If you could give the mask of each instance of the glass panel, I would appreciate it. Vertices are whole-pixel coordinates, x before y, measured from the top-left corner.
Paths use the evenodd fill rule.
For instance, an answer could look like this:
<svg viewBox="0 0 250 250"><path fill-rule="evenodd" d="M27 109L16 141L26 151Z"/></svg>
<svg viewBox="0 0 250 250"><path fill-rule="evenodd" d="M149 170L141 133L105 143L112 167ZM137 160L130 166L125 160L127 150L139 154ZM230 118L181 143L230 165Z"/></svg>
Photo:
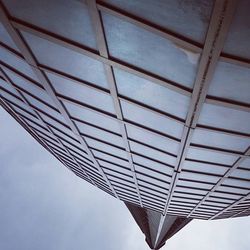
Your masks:
<svg viewBox="0 0 250 250"><path fill-rule="evenodd" d="M31 68L24 60L17 57L10 53L5 49L0 46L0 57L3 62L9 65L15 69L19 71L25 75L29 77L38 82L39 82L36 76L33 72Z"/></svg>
<svg viewBox="0 0 250 250"><path fill-rule="evenodd" d="M102 0L103 2L107 2L119 8L139 17L162 27L166 29L196 41L203 43L206 33L210 19L210 14L212 10L213 5L213 1L209 0L195 1L190 2L186 1L182 1L170 0L167 1L163 0L158 1L150 0L145 1L143 0L129 0L125 1L121 0Z"/></svg>
<svg viewBox="0 0 250 250"><path fill-rule="evenodd" d="M250 181L248 180L243 180L245 181L241 180L228 178L224 180L223 185L226 185L240 187L245 188L249 190L250 188Z"/></svg>
<svg viewBox="0 0 250 250"><path fill-rule="evenodd" d="M129 196L130 196L136 199L137 198L137 194L134 192L132 192L127 190L119 189L118 187L117 192L119 195L120 196L124 196L122 195Z"/></svg>
<svg viewBox="0 0 250 250"><path fill-rule="evenodd" d="M144 205L145 203L147 207L147 204L149 204L154 207L158 207L157 208L159 207L164 208L164 204L166 203L157 200L155 199L151 199L147 197L148 198L143 198L142 200Z"/></svg>
<svg viewBox="0 0 250 250"><path fill-rule="evenodd" d="M0 87L1 87L8 90L9 91L14 92L15 91L15 93L17 96L16 92L17 93L12 86L7 82L1 78L0 79Z"/></svg>
<svg viewBox="0 0 250 250"><path fill-rule="evenodd" d="M150 176L154 177L158 179L162 179L160 180L170 182L171 178L169 177L167 177L167 176L149 169L142 167L136 164L134 164L134 165L136 172L140 172Z"/></svg>
<svg viewBox="0 0 250 250"><path fill-rule="evenodd" d="M114 189L120 188L121 189L125 188L123 189L131 190L131 192L137 193L136 188L135 186L125 185L122 183L114 182L110 183L116 188Z"/></svg>
<svg viewBox="0 0 250 250"><path fill-rule="evenodd" d="M35 132L38 136L40 139L45 139L46 140L46 144L47 142L51 142L52 141L54 143L52 146L54 145L54 148L58 149L58 148L61 148L58 146L58 143L56 137L52 133L47 131L48 131L38 126L35 124L31 122L29 122L29 121L27 122L28 123L30 128L32 128L33 131L35 131ZM54 144L56 144L55 146Z"/></svg>
<svg viewBox="0 0 250 250"><path fill-rule="evenodd" d="M241 132L250 133L250 113L242 111L227 108L213 105L205 103L202 108L198 123L200 124L227 129Z"/></svg>
<svg viewBox="0 0 250 250"><path fill-rule="evenodd" d="M67 102L63 102L70 114L70 116L74 117L92 124L97 126L102 127L110 131L121 134L120 133L120 127L118 122L113 119L101 114L94 111L90 111L90 110Z"/></svg>
<svg viewBox="0 0 250 250"><path fill-rule="evenodd" d="M49 146L53 145L51 146L55 148L60 147L57 145L60 145L55 139L47 136L43 134L39 131L37 129L36 134L38 134L39 138L45 142L47 145L48 143L48 147Z"/></svg>
<svg viewBox="0 0 250 250"><path fill-rule="evenodd" d="M71 149L68 149L68 150L70 153L76 160L79 164L85 168L89 169L90 167L92 173L93 172L98 172L95 167L91 164L89 158L87 154L81 153L81 155L78 153L73 152ZM74 146L73 150L76 151ZM72 146L71 147L72 149Z"/></svg>
<svg viewBox="0 0 250 250"><path fill-rule="evenodd" d="M240 189L236 187L220 186L217 189L217 191L232 193L243 195L245 195L249 193L249 190L244 189Z"/></svg>
<svg viewBox="0 0 250 250"><path fill-rule="evenodd" d="M115 145L124 148L124 142L122 137L109 133L103 130L99 129L96 128L79 122L75 122L79 129L81 133L94 137L98 139L103 140L107 142Z"/></svg>
<svg viewBox="0 0 250 250"><path fill-rule="evenodd" d="M94 172L99 173L99 171L97 167L95 167L93 162L89 159L90 157L85 153L81 152L81 156L79 153L76 153L81 150L76 150L76 147L72 147L72 146L69 148L68 149L71 155L75 157L76 160L83 168L91 171L91 173ZM64 145L67 145L68 143L63 142ZM79 147L82 145L76 145Z"/></svg>
<svg viewBox="0 0 250 250"><path fill-rule="evenodd" d="M170 207L169 205L170 210L174 210L172 211L176 210L180 210L179 209L183 210L188 211L192 210L193 205L189 204L188 206L184 205L183 207L183 205L181 206L174 204L171 203Z"/></svg>
<svg viewBox="0 0 250 250"><path fill-rule="evenodd" d="M64 47L62 47L46 40L39 38L27 33L23 32L22 33L28 44L31 48L36 57L40 63L59 70L67 73L81 79L103 87L107 88L108 86L105 75L103 64L100 62L84 55L73 51Z"/></svg>
<svg viewBox="0 0 250 250"><path fill-rule="evenodd" d="M244 159L240 164L240 168L241 167L245 168L250 169L250 159L248 158Z"/></svg>
<svg viewBox="0 0 250 250"><path fill-rule="evenodd" d="M35 116L35 114L30 107L23 102L9 94L5 92L0 89L0 96L1 96L16 104L17 105L12 105L14 104L10 103L11 105L16 107L17 106L18 106L24 109L29 112L33 113Z"/></svg>
<svg viewBox="0 0 250 250"><path fill-rule="evenodd" d="M130 168L130 166L128 162L128 161L123 160L112 156L98 151L92 149L92 151L95 157L109 161L120 165L125 167Z"/></svg>
<svg viewBox="0 0 250 250"><path fill-rule="evenodd" d="M202 161L213 162L222 164L231 165L236 161L238 157L227 154L219 153L206 150L199 149L189 148L187 154L187 158L192 159L200 160Z"/></svg>
<svg viewBox="0 0 250 250"><path fill-rule="evenodd" d="M118 69L114 69L114 72L118 89L119 94L130 98L150 106L154 107L183 119L185 119L187 114L190 98L184 95L178 93L167 88L144 79L137 76Z"/></svg>
<svg viewBox="0 0 250 250"><path fill-rule="evenodd" d="M117 177L112 176L108 176L108 178L111 182L112 184L115 183L119 182L122 186L123 185L127 186L127 185L133 188L135 188L133 181L128 181L116 178Z"/></svg>
<svg viewBox="0 0 250 250"><path fill-rule="evenodd" d="M48 106L36 99L29 95L25 93L23 93L24 96L29 103L34 106L50 115L58 119L59 121L61 118L61 114L57 111Z"/></svg>
<svg viewBox="0 0 250 250"><path fill-rule="evenodd" d="M47 75L52 83L53 87L55 88L56 92L63 95L79 101L89 105L106 111L115 114L113 103L111 96L107 94L93 89L85 86L82 84L78 84L74 82L57 76L53 74L47 73Z"/></svg>
<svg viewBox="0 0 250 250"><path fill-rule="evenodd" d="M229 199L234 199L235 200L240 198L240 195L230 194L221 193L216 190L214 193L215 196Z"/></svg>
<svg viewBox="0 0 250 250"><path fill-rule="evenodd" d="M224 46L224 52L237 56L241 57L250 58L249 44L250 36L250 31L249 27L250 19L249 11L250 7L250 2L247 0L239 0L238 3L238 7L235 14L234 13L234 18L227 36L227 39Z"/></svg>
<svg viewBox="0 0 250 250"><path fill-rule="evenodd" d="M85 150L81 144L80 144L73 146L65 141L63 141L63 145L67 147L71 154L73 155L73 154L77 156L78 158L83 159L87 162L88 162L88 164L93 162L89 159L89 158L88 154L85 151Z"/></svg>
<svg viewBox="0 0 250 250"><path fill-rule="evenodd" d="M28 124L33 127L35 127L33 128L41 131L44 132L48 131L50 136L54 137L52 136L54 135L51 135L46 126L43 122L37 119L35 119L31 120L31 121L24 118L24 119L26 122Z"/></svg>
<svg viewBox="0 0 250 250"><path fill-rule="evenodd" d="M194 199L188 199L184 197L182 198L177 197L173 197L172 200L174 203L175 201L186 202L196 204L199 202L200 201L198 201Z"/></svg>
<svg viewBox="0 0 250 250"><path fill-rule="evenodd" d="M157 181L149 177L143 176L139 174L135 174L137 175L138 184L141 185L146 186L153 189L157 191L163 192L167 192L169 187L169 185L165 183ZM151 193L151 190L150 191Z"/></svg>
<svg viewBox="0 0 250 250"><path fill-rule="evenodd" d="M15 112L17 112L25 117L26 117L32 120L37 120L37 117L30 114L31 113L25 112L27 110L24 111L18 107L13 105L12 107L14 108Z"/></svg>
<svg viewBox="0 0 250 250"><path fill-rule="evenodd" d="M56 121L48 116L41 113L39 113L43 120L48 123L62 130L66 129L64 128L66 127L62 124L65 124L65 122L62 116L57 120L61 121L61 123L57 121Z"/></svg>
<svg viewBox="0 0 250 250"><path fill-rule="evenodd" d="M12 109L13 112L17 114L16 115L20 116L21 117L26 117L30 119L31 120L35 120L37 119L36 116L34 116L27 112L24 111L27 111L19 108L19 107L12 105L10 105ZM1 94L0 96L0 101L1 99Z"/></svg>
<svg viewBox="0 0 250 250"><path fill-rule="evenodd" d="M180 185L189 187L201 189L205 189L210 190L214 185L203 183L198 182L194 182L182 180L179 179L177 185Z"/></svg>
<svg viewBox="0 0 250 250"><path fill-rule="evenodd" d="M184 193L186 194L180 193L175 191L174 194L175 197L181 197L189 199L187 198L191 199L189 198L194 199L201 199L202 197L202 196L195 194L190 194Z"/></svg>
<svg viewBox="0 0 250 250"><path fill-rule="evenodd" d="M207 191L201 190L191 189L184 187L185 188L178 186L180 184L178 183L175 189L176 193L177 191L182 192L187 192L193 194L197 194L203 196L207 194Z"/></svg>
<svg viewBox="0 0 250 250"><path fill-rule="evenodd" d="M68 154L68 152L62 147L64 146L60 146L62 145L56 142L55 144L57 145L54 145L49 142L46 142L46 143L51 149L56 150L59 152L66 154Z"/></svg>
<svg viewBox="0 0 250 250"><path fill-rule="evenodd" d="M181 138L183 129L184 126L178 122L175 121L162 116L154 113L147 110L131 104L127 102L121 100L121 104L124 117L129 120L143 125L144 126L154 129L177 138Z"/></svg>
<svg viewBox="0 0 250 250"><path fill-rule="evenodd" d="M13 86L0 78L0 87L4 88L3 89L3 91L1 88L0 90L3 95L6 93L6 97L8 94L8 96L12 96L12 97L11 99L9 98L7 98L11 100L12 99L13 99L13 98L19 100L21 102L20 100L16 98L17 97L19 98L21 98L20 94L19 94ZM6 90L16 96L16 97L15 97L13 96L10 94L4 91L5 90Z"/></svg>
<svg viewBox="0 0 250 250"><path fill-rule="evenodd" d="M129 189L127 186L126 189L123 188L125 187L121 186L117 187L119 186L115 186L115 190L119 191L120 192L124 191L125 190L126 192L130 192L132 194L136 195L137 194L135 189Z"/></svg>
<svg viewBox="0 0 250 250"><path fill-rule="evenodd" d="M63 141L66 141L74 145L78 146L79 144L79 142L73 139L76 139L74 138L73 138L69 136L68 136L61 132L55 129L51 128L51 129L56 136L56 137L61 138L62 138Z"/></svg>
<svg viewBox="0 0 250 250"><path fill-rule="evenodd" d="M204 174L194 173L182 171L180 174L180 178L184 179L200 181L201 182L207 182L216 184L216 181L217 183L219 179L220 181L220 177L212 176Z"/></svg>
<svg viewBox="0 0 250 250"><path fill-rule="evenodd" d="M100 160L98 160L99 164L103 167L105 168L105 167L115 171L117 171L126 175L128 175L132 177L131 172L131 170L125 169L116 165Z"/></svg>
<svg viewBox="0 0 250 250"><path fill-rule="evenodd" d="M126 151L122 150L117 148L95 140L85 137L85 139L90 147L98 149L103 151L114 155L120 157L124 159L127 159L127 155Z"/></svg>
<svg viewBox="0 0 250 250"><path fill-rule="evenodd" d="M221 208L227 207L229 205L227 204L218 203L207 200L206 200L203 206L206 207L210 208L213 207L217 207L215 208L219 207L221 211Z"/></svg>
<svg viewBox="0 0 250 250"><path fill-rule="evenodd" d="M56 155L64 159L73 164L74 162L74 160L68 155L64 153L64 154L56 150L53 150Z"/></svg>
<svg viewBox="0 0 250 250"><path fill-rule="evenodd" d="M213 213L218 213L216 212L220 211L220 208L216 207L212 207L208 205L202 205L204 204L200 205L198 209L196 210L199 211L205 211Z"/></svg>
<svg viewBox="0 0 250 250"><path fill-rule="evenodd" d="M104 28L105 28L108 45L111 56L130 64L134 65L160 76L178 83L187 87L192 88L194 82L197 63L199 59L199 54L196 54L183 48L178 47L170 41L141 28L110 15L103 13Z"/></svg>
<svg viewBox="0 0 250 250"><path fill-rule="evenodd" d="M182 169L185 170L189 170L201 172L214 174L219 175L223 175L229 168L221 166L217 166L215 165L202 163L189 161L185 160L187 161L184 161Z"/></svg>
<svg viewBox="0 0 250 250"><path fill-rule="evenodd" d="M238 169L234 170L232 174L230 176L239 178L246 179L250 180L250 171L248 170L243 170Z"/></svg>
<svg viewBox="0 0 250 250"><path fill-rule="evenodd" d="M32 83L31 82L20 77L9 70L8 69L4 69L4 70L7 74L14 84L22 88L32 94L41 99L45 102L51 105L51 106L55 106L55 105L51 98L45 91L45 90Z"/></svg>
<svg viewBox="0 0 250 250"><path fill-rule="evenodd" d="M250 86L249 82L250 76L250 69L236 65L223 62L219 62L209 88L208 94L213 96L220 97L237 101L241 102L250 103Z"/></svg>
<svg viewBox="0 0 250 250"><path fill-rule="evenodd" d="M150 148L139 144L134 142L130 141L131 151L136 152L140 154L144 155L153 159L155 159L164 163L171 164L169 165L175 166L176 162L176 158L172 156L168 155L156 150Z"/></svg>
<svg viewBox="0 0 250 250"><path fill-rule="evenodd" d="M64 133L67 138L71 138L78 141L77 137L71 130L64 127L57 128L59 127L55 126L56 128L56 129L52 127L51 130L58 134L59 134L64 137L63 135Z"/></svg>
<svg viewBox="0 0 250 250"><path fill-rule="evenodd" d="M142 197L154 198L163 202L166 202L166 195L163 194L159 192L155 192L154 190L148 189L148 190L142 187L140 187L140 193Z"/></svg>
<svg viewBox="0 0 250 250"><path fill-rule="evenodd" d="M179 143L173 140L168 139L151 132L148 132L144 130L134 126L127 124L126 127L129 138L134 139L138 141L152 146L158 148L167 152L173 153L173 154L177 155L179 147Z"/></svg>
<svg viewBox="0 0 250 250"><path fill-rule="evenodd" d="M92 48L96 48L96 43L94 34L90 18L87 7L84 1L80 1L54 0L53 1L47 0L40 1L26 0L5 0L4 2L10 12L11 15L17 18L25 21L62 36L83 44L87 46Z"/></svg>
<svg viewBox="0 0 250 250"><path fill-rule="evenodd" d="M3 24L0 21L0 41L6 45L17 51L19 51L19 49L18 49L13 41L6 30Z"/></svg>
<svg viewBox="0 0 250 250"><path fill-rule="evenodd" d="M118 177L120 177L124 179L129 181L133 181L133 177L132 176L128 176L121 174L118 173L108 169L104 169L105 174L110 175L114 175Z"/></svg>
<svg viewBox="0 0 250 250"><path fill-rule="evenodd" d="M148 167L154 170L159 171L166 174L171 175L172 175L173 171L173 168L171 168L165 165L159 163L152 160L147 159L143 157L136 155L133 154L132 157L134 162L142 165L146 167Z"/></svg>
<svg viewBox="0 0 250 250"><path fill-rule="evenodd" d="M205 131L201 129L196 128L194 131L192 138L191 143L193 143L210 146L215 147L232 150L244 152L250 144L250 139L241 137L239 137L232 135L224 134L219 132L209 131Z"/></svg>
<svg viewBox="0 0 250 250"><path fill-rule="evenodd" d="M138 201L138 197L136 195L130 194L126 194L125 192L119 193L118 191L118 194L121 199L122 200L126 200L124 201L129 200L134 203L135 199L137 202L135 203L139 204L137 203Z"/></svg>
<svg viewBox="0 0 250 250"><path fill-rule="evenodd" d="M145 190L145 192L147 196L149 191L151 193L148 195L153 195L157 197L160 196L161 196L162 199L166 199L166 196L168 195L165 195L159 192L156 191L158 190L154 191L154 190L139 186L141 187L139 187L140 189L140 193L141 193L143 194ZM164 191L166 192L168 191L166 190ZM161 190L163 191L165 190ZM150 187L151 189L151 186Z"/></svg>

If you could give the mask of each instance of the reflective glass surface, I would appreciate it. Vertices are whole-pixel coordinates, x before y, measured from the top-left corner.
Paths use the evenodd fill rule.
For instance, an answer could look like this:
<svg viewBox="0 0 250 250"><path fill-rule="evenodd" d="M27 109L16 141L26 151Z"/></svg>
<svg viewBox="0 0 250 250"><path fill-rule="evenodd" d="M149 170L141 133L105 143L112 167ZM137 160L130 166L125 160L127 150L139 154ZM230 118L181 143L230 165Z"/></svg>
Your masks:
<svg viewBox="0 0 250 250"><path fill-rule="evenodd" d="M173 91L167 88L144 79L121 70L115 69L114 72L118 89L119 94L130 98L145 104L161 110L165 112L181 118L185 119L187 114L190 98L188 97Z"/></svg>
<svg viewBox="0 0 250 250"><path fill-rule="evenodd" d="M113 5L134 15L151 22L173 32L183 35L186 37L202 43L204 40L209 22L212 9L213 5L213 1L201 0L203 1L193 1L189 3L183 1L169 0L163 0L157 1L149 0L145 1L141 0L130 0L126 1L120 0L102 0L102 1ZM195 25L191 24L195 23Z"/></svg>
<svg viewBox="0 0 250 250"><path fill-rule="evenodd" d="M26 22L31 23L37 26L56 34L66 38L77 42L92 48L96 48L96 43L94 33L91 22L88 10L85 1L79 1L75 0L71 1L63 0L52 0L54 1L46 0L41 1L23 0L5 0L4 2L9 10L13 16Z"/></svg>
<svg viewBox="0 0 250 250"><path fill-rule="evenodd" d="M111 96L106 93L94 90L94 89L85 86L85 85L68 80L57 76L56 75L47 73L48 76L51 82L57 93L61 94L61 95L69 97L72 99L86 104L106 111L111 113L115 113L113 102Z"/></svg>
<svg viewBox="0 0 250 250"><path fill-rule="evenodd" d="M250 113L248 112L232 109L213 105L209 104L204 104L198 121L199 124L207 125L209 126L228 129L228 130L232 130L241 132L250 133Z"/></svg>
<svg viewBox="0 0 250 250"><path fill-rule="evenodd" d="M109 117L83 107L78 106L75 104L64 102L64 104L69 112L70 116L74 117L92 124L103 128L108 130L112 132L120 133L120 130L119 123L113 119Z"/></svg>
<svg viewBox="0 0 250 250"><path fill-rule="evenodd" d="M1 42L8 46L17 51L19 51L17 47L8 33L5 28L3 24L0 21L0 42Z"/></svg>
<svg viewBox="0 0 250 250"><path fill-rule="evenodd" d="M248 11L250 7L250 2L247 0L239 0L238 2L238 6L231 25L227 39L224 46L224 52L237 56L250 59L249 45L250 33L249 25L250 21L250 16Z"/></svg>
<svg viewBox="0 0 250 250"><path fill-rule="evenodd" d="M250 74L250 70L249 68L223 62L218 62L216 70L214 76L209 88L208 94L214 96L236 101L250 104L250 86L249 82Z"/></svg>
<svg viewBox="0 0 250 250"><path fill-rule="evenodd" d="M224 134L220 132L210 131L199 129L195 129L193 134L192 136L191 143L199 144L201 145L205 145L218 148L244 152L250 144L250 138L244 138L239 136L233 135Z"/></svg>
<svg viewBox="0 0 250 250"><path fill-rule="evenodd" d="M150 72L188 87L192 88L194 82L197 64L199 60L199 55L177 46L170 41L147 31L132 24L112 16L102 13L104 26L110 54L114 57L125 62L146 70Z"/></svg>
<svg viewBox="0 0 250 250"><path fill-rule="evenodd" d="M21 32L30 47L32 51L35 55L39 63L43 64L52 68L59 70L88 82L90 82L96 85L107 88L108 85L106 79L102 63L84 55L73 51L67 48L58 45L25 32ZM92 74L94 70L95 74Z"/></svg>
<svg viewBox="0 0 250 250"><path fill-rule="evenodd" d="M130 125L126 125L128 136L130 138L146 144L164 151L177 155L179 147L179 143L177 141L164 137L152 132L143 130L135 126Z"/></svg>
<svg viewBox="0 0 250 250"><path fill-rule="evenodd" d="M183 128L183 125L178 122L150 111L139 107L132 104L128 102L122 101L121 100L121 104L124 117L129 120L145 126L154 130L162 132L168 135L175 136L173 137L179 138L181 137Z"/></svg>
<svg viewBox="0 0 250 250"><path fill-rule="evenodd" d="M9 52L5 49L0 46L0 59L5 63L17 70L23 74L31 78L36 81L38 81L38 80L31 67L22 59L16 56Z"/></svg>

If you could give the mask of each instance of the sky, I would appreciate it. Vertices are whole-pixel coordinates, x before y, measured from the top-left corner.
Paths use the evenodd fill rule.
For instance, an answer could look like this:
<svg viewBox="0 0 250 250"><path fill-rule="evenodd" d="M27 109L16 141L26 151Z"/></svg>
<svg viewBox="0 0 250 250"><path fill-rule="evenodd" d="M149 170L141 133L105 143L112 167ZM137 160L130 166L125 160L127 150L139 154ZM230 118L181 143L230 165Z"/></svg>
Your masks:
<svg viewBox="0 0 250 250"><path fill-rule="evenodd" d="M93 186L76 176L59 162L38 143L5 111L0 106L0 250L7 250L98 250L145 250L149 249L144 240L144 236L141 232L127 209L123 203ZM206 221L194 220L185 227L168 241L162 250L177 250L181 249L190 250L250 250L250 217L212 221Z"/></svg>

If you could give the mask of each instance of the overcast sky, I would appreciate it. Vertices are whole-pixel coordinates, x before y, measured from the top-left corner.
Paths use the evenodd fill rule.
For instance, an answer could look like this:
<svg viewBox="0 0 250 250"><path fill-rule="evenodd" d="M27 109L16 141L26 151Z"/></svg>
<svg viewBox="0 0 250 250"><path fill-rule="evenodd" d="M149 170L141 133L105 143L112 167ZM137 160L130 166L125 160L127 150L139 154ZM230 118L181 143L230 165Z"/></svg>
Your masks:
<svg viewBox="0 0 250 250"><path fill-rule="evenodd" d="M126 250L144 250L148 249L142 234L123 203L92 186L74 175L36 142L12 117L0 107L0 250L7 250ZM192 250L250 250L250 217L236 219L213 221L193 221L168 241L162 250L175 250L179 249Z"/></svg>

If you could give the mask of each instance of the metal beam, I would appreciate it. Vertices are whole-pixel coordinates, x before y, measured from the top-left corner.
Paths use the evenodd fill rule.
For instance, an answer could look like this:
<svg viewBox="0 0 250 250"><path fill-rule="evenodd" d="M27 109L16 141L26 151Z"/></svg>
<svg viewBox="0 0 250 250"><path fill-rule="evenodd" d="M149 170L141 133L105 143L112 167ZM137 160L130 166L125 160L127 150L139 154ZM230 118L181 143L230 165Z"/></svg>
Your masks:
<svg viewBox="0 0 250 250"><path fill-rule="evenodd" d="M106 58L110 57L109 56L107 44L105 38L105 36L100 15L96 5L96 1L94 0L87 0L87 2L89 9L90 14L96 35L97 43L100 55ZM115 78L113 72L112 66L108 65L104 65L104 67L109 86L111 95L115 109L117 118L122 121L124 120L123 117L121 106L118 97L117 88ZM126 127L124 123L119 123L121 131L122 136L127 154L129 163L135 184L140 205L143 206L138 185L135 169L131 152L130 145L128 139Z"/></svg>
<svg viewBox="0 0 250 250"><path fill-rule="evenodd" d="M233 15L236 5L231 1L216 1L209 26L206 39L205 44L201 57L197 75L194 86L194 89L192 95L191 104L188 113L185 126L183 132L182 139L177 159L177 162L170 187L170 192L168 196L164 210L164 214L166 214L168 210L170 202L174 192L175 187L178 181L184 159L185 159L187 150L190 144L192 134L195 127L196 127L199 115L207 94L208 88L215 70L216 65L224 43ZM162 229L162 223L160 223L158 230L158 236ZM164 218L162 215L162 220Z"/></svg>
<svg viewBox="0 0 250 250"><path fill-rule="evenodd" d="M174 192L174 188L177 182L182 168L182 164L186 156L186 153L191 141L192 131L196 126L201 109L206 97L209 85L211 81L213 75L228 32L231 22L236 6L236 1L230 0L226 1L217 0L214 5L214 7L205 42L205 45L201 57L192 95L191 102L186 121L186 126L184 129L181 143L178 156L178 161L176 165L175 170L177 174L173 176L171 184L171 192L168 197L164 211L164 214L166 214Z"/></svg>

